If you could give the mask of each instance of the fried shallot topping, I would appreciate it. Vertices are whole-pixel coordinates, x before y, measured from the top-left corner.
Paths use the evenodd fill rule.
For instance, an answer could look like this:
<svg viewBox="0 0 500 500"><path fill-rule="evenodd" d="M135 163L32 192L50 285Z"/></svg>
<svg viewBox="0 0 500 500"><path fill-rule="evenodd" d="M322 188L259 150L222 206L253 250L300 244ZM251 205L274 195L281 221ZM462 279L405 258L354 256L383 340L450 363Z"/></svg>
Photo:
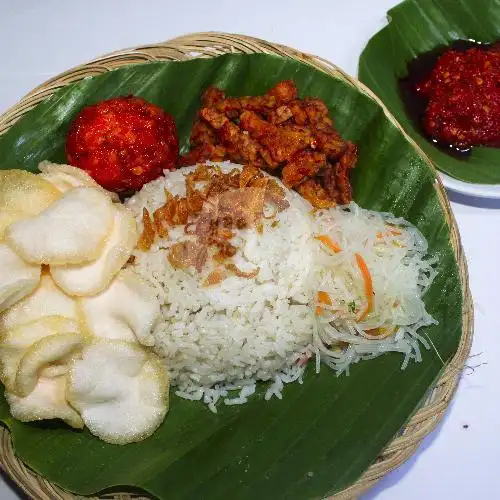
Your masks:
<svg viewBox="0 0 500 500"><path fill-rule="evenodd" d="M299 99L294 81L284 79L262 96L239 97L226 97L223 91L215 87L209 87L202 96L202 105L192 129L190 140L191 150L181 158L181 165L188 165L209 160L216 161L229 160L250 166L241 180L241 187L245 187L258 169L264 169L281 178L287 187L294 188L317 208L326 208L352 201L352 192L348 173L357 163L357 147L352 143L341 138L328 114L328 108L322 100L313 98Z"/></svg>
<svg viewBox="0 0 500 500"><path fill-rule="evenodd" d="M185 176L186 197L179 197L165 191L166 202L153 213L154 224L147 209L143 209L143 232L139 241L139 250L148 250L154 242L155 237L168 238L170 228L183 225L185 234L189 239L178 242L169 247L168 260L175 269L186 269L193 267L200 273L210 257L216 262L223 265L222 269L217 268L204 280L204 286L211 286L222 282L227 276L221 269L228 271L237 277L250 278L257 276L259 269L249 272L243 272L234 263L227 261L235 256L238 249L230 240L236 235L233 229L248 229L253 228L261 235L263 231L263 219L273 219L281 211L289 207L289 203L286 199L285 190L274 180L265 175L260 169L252 166L246 166L241 170L235 169L225 174L220 168L203 164ZM271 211L273 215L265 215Z"/></svg>
<svg viewBox="0 0 500 500"><path fill-rule="evenodd" d="M150 249L154 241L155 235L155 229L151 220L150 213L145 207L143 210L143 230L141 235L137 243L137 248L142 251L146 251Z"/></svg>
<svg viewBox="0 0 500 500"><path fill-rule="evenodd" d="M219 268L216 268L215 270L211 272L203 282L201 286L206 287L217 285L219 284L227 277L223 270Z"/></svg>
<svg viewBox="0 0 500 500"><path fill-rule="evenodd" d="M207 246L200 245L195 242L187 240L187 241L178 242L171 246L168 255L168 259L172 266L177 269L186 269L192 266L200 273L207 260Z"/></svg>
<svg viewBox="0 0 500 500"><path fill-rule="evenodd" d="M250 272L244 272L239 269L236 265L232 263L225 264L225 268L233 272L236 276L244 278L253 278L257 276L259 272L260 268L258 267L252 271Z"/></svg>

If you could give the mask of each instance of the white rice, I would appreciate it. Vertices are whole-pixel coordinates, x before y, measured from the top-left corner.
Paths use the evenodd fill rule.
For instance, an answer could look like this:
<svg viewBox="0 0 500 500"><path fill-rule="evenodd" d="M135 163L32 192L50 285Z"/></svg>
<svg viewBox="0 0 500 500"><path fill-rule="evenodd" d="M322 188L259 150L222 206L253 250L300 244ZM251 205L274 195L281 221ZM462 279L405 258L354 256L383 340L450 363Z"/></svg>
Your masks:
<svg viewBox="0 0 500 500"><path fill-rule="evenodd" d="M186 399L203 401L213 412L222 400L226 405L243 404L255 393L257 381L267 381L266 400L274 396L281 398L284 384L302 380L305 364L296 361L316 355L316 372L321 360L339 373L347 372L352 363L390 351L402 352L405 356L403 363L420 360L418 327L434 322L426 312L421 297L433 278L432 263L423 259L427 249L425 240L416 229L390 215L362 210L353 203L346 208L313 213L310 204L293 191L285 190L290 207L277 215L278 224L271 227L273 220L264 220L263 235L253 229L239 230L231 241L239 250L233 260L242 271L250 271L260 267L257 277L250 279L233 276L214 287L201 287L203 280L214 268L207 264L200 277L194 269L174 270L167 258L169 246L185 238L183 227L171 230L168 238L157 241L148 252L135 251L135 270L154 286L161 304L162 320L155 329L155 350L164 360L178 395ZM173 194L186 195L184 174L195 169L191 167L173 172L146 185L127 202L141 224L143 206L151 213L165 203L165 188ZM363 303L363 282L353 258L355 253L362 254L372 274L375 293L375 308L364 323L358 324L354 314L349 314L349 302ZM371 340L363 336L362 328L377 328L386 325L398 325L397 332L385 340ZM315 316L317 290L327 291L335 306L324 306L322 315ZM342 252L331 254L314 236L318 234L327 234L342 247ZM393 246L393 235L385 236L387 222L404 227L403 235L397 237L405 247ZM328 346L342 340L350 343L348 349L336 350ZM225 172L242 166L224 163L220 166ZM377 232L384 232L382 246Z"/></svg>

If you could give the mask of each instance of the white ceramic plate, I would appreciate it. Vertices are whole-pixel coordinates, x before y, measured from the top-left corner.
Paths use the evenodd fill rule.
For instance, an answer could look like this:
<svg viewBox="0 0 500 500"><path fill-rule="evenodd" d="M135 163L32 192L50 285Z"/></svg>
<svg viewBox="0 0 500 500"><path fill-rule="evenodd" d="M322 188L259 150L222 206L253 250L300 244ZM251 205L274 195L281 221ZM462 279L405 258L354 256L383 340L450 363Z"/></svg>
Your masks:
<svg viewBox="0 0 500 500"><path fill-rule="evenodd" d="M444 173L440 172L440 175L443 183L446 188L464 195L490 199L500 199L500 184L483 184L469 183L458 180Z"/></svg>

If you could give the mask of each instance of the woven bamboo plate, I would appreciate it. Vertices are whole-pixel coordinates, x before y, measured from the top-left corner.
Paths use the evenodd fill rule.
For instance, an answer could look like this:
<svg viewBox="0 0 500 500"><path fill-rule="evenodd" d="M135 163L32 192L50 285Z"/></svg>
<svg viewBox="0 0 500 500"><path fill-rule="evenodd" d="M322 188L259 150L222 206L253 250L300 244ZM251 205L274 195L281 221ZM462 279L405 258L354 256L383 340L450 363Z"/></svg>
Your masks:
<svg viewBox="0 0 500 500"><path fill-rule="evenodd" d="M227 53L268 53L291 58L307 64L356 88L378 103L390 121L402 130L383 104L370 90L329 62L321 58L299 52L293 49L254 38L232 34L209 32L183 36L164 43L123 50L109 54L72 69L42 84L27 95L17 104L0 117L0 135L4 133L24 114L65 85L87 77L101 74L122 66L160 60L186 60L199 57L208 58ZM458 264L464 297L463 308L463 330L460 345L455 356L445 369L424 403L398 435L386 448L358 481L332 498L339 500L355 498L370 488L387 473L405 462L417 449L422 439L433 430L443 416L456 388L461 372L470 350L473 332L473 308L468 282L467 266L458 231L444 188L431 161L426 160L436 176L435 187L451 232L451 241ZM0 462L3 469L29 497L39 500L70 500L87 498L70 494L50 483L26 467L14 454L9 433L5 428L0 428ZM127 500L147 498L136 494L116 493L101 496L102 499ZM418 146L408 137L414 147L426 158Z"/></svg>

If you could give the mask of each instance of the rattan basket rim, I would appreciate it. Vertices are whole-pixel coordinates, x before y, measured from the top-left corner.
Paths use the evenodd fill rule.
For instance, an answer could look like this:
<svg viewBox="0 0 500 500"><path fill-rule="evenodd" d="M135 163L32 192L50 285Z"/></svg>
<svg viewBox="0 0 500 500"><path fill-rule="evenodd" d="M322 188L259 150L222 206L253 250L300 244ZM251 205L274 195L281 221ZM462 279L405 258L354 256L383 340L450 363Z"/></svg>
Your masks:
<svg viewBox="0 0 500 500"><path fill-rule="evenodd" d="M433 430L444 414L455 392L460 375L470 351L473 334L473 303L469 288L467 265L456 222L444 188L433 164L419 147L406 133L380 100L365 86L325 59L298 51L288 47L245 35L214 32L202 32L182 36L166 42L126 49L110 53L69 70L45 82L34 89L0 117L0 135L6 132L15 122L36 105L65 85L85 78L103 73L125 65L162 60L184 60L200 57L212 57L226 53L265 53L288 57L310 65L353 86L379 104L390 121L401 130L409 142L417 149L434 173L436 190L450 229L450 238L458 264L464 300L463 305L462 337L456 354L443 371L422 407L413 415L399 435L392 440L378 458L355 483L332 497L336 500L345 500L355 498L370 488L387 473L403 463L414 454L422 439ZM73 495L50 483L24 465L14 454L8 429L1 427L0 432L0 466L29 497L38 500L69 500L89 498ZM104 495L98 498L123 500L146 498L136 494L116 493Z"/></svg>

